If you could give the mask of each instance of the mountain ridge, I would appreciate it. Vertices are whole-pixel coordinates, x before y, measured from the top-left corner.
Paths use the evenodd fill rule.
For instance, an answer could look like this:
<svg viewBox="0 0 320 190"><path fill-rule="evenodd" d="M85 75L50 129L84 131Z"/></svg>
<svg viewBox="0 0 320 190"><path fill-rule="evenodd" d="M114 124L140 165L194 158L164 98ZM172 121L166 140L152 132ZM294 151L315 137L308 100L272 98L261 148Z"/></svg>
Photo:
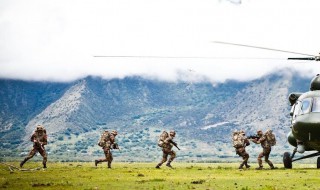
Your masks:
<svg viewBox="0 0 320 190"><path fill-rule="evenodd" d="M282 151L290 149L286 142L286 135L289 131L289 106L287 98L291 90L298 91L307 91L310 80L302 77L291 71L282 71L251 81L228 81L214 85L208 82L197 83L179 82L174 83L144 79L139 77L107 80L97 77L88 77L69 83L47 83L0 80L0 104L8 107L2 110L0 116L1 152L5 153L14 158L19 157L19 153L31 146L28 140L36 124L43 124L46 128L50 139L47 149L53 159L59 160L66 159L66 151L76 159L90 160L102 153L96 143L103 129L115 129L119 131L118 141L123 147L124 152L119 155L124 160L137 160L154 161L159 155L159 150L156 145L157 138L161 131L173 129L177 130L177 141L182 150L178 159L185 160L218 160L226 157L235 158L233 147L230 144L230 137L232 130L245 129L248 133L255 133L257 129L272 128L278 138L279 145L275 148L275 156L280 156ZM259 146L252 146L252 151L258 150ZM17 153L10 153L9 149L14 149ZM299 86L294 85L295 80L299 82ZM21 107L16 102L24 102ZM24 111L29 110L36 107L33 111ZM15 107L17 114L13 111ZM39 106L39 101L43 103ZM19 106L22 110L17 110Z"/></svg>

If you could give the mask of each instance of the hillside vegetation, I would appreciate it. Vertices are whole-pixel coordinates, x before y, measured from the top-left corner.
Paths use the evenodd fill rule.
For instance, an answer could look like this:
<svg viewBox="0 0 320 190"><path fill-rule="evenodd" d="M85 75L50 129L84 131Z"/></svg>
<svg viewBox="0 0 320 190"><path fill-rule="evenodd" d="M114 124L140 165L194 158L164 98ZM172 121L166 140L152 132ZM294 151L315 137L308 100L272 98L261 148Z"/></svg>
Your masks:
<svg viewBox="0 0 320 190"><path fill-rule="evenodd" d="M277 144L273 149L271 157L281 159L284 152L293 150L288 144L286 136L290 129L289 103L287 98L290 92L297 91L303 92L309 89L310 79L306 79L291 71L278 71L278 72L250 81L227 81L219 84L210 82L190 83L181 81L177 82L168 82L152 80L136 77L107 80L95 77L89 77L70 83L60 83L0 80L0 147L1 159L8 161L17 160L26 155L32 146L29 139L36 125L43 124L48 132L48 143L46 149L51 160L60 161L91 161L103 154L97 143L101 133L106 129L111 130L118 130L117 140L122 150L114 153L118 161L145 161L152 162L157 161L161 153L157 143L157 139L163 130L175 129L177 133L176 140L181 150L177 152L179 161L208 162L226 160L230 161L238 159L231 144L231 133L235 130L244 129L248 135L253 135L259 129L273 129L277 139ZM254 158L262 148L251 144L248 151Z"/></svg>

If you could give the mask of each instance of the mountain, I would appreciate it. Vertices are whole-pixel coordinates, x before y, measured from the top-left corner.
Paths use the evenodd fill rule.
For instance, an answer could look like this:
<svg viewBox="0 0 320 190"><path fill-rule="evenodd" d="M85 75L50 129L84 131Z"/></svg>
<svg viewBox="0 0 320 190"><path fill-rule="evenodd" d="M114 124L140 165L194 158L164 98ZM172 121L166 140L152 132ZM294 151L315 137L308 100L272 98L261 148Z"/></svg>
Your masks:
<svg viewBox="0 0 320 190"><path fill-rule="evenodd" d="M36 82L12 80L0 80L0 104L1 108L0 117L0 149L2 154L9 158L20 159L32 146L29 137L37 124L43 124L47 130L49 138L49 143L46 148L49 153L49 159L62 161L79 160L92 160L103 155L101 148L96 145L102 131L116 129L119 133L117 139L122 150L113 154L117 160L126 161L155 161L161 159L161 153L156 143L161 131L173 129L177 131L177 136L176 140L182 150L178 154L178 160L189 161L218 161L226 158L238 160L231 145L231 134L233 130L244 129L249 134L253 134L259 129L273 129L278 139L278 145L274 148L273 156L281 157L282 153L291 149L286 142L286 135L289 130L289 106L287 98L289 93L293 91L299 91L303 92L308 90L310 79L303 78L293 71L279 71L256 80L239 82L230 80L220 84L212 84L208 82L197 83L177 82L166 82L135 77L107 80L96 77L89 77L76 81L68 83ZM259 146L253 145L249 152L255 155L260 150Z"/></svg>
<svg viewBox="0 0 320 190"><path fill-rule="evenodd" d="M0 129L1 142L3 147L12 147L16 148L22 141L22 138L25 132L25 127L30 120L42 111L53 102L57 101L65 92L69 88L71 84L69 83L55 83L35 82L31 82L15 80L0 80Z"/></svg>

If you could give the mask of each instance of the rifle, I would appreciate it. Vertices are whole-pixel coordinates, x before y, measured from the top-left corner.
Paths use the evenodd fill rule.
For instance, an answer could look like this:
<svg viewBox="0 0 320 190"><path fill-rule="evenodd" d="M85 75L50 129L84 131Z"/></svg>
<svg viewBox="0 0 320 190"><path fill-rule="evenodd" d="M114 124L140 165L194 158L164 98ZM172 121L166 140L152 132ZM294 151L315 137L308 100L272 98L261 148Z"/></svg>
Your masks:
<svg viewBox="0 0 320 190"><path fill-rule="evenodd" d="M121 153L121 150L118 144L116 143L113 144L113 149L118 149Z"/></svg>
<svg viewBox="0 0 320 190"><path fill-rule="evenodd" d="M40 147L44 152L43 144L38 140L40 139L35 138L36 142L33 143L35 143L37 147Z"/></svg>
<svg viewBox="0 0 320 190"><path fill-rule="evenodd" d="M177 143L171 140L170 139L170 143L174 145L179 151L180 149L177 145Z"/></svg>
<svg viewBox="0 0 320 190"><path fill-rule="evenodd" d="M44 150L43 145L39 140L38 138L37 141L34 143L38 146L40 146L41 150Z"/></svg>
<svg viewBox="0 0 320 190"><path fill-rule="evenodd" d="M256 135L251 135L247 137L248 139L253 140L254 139L259 140L260 138L260 136Z"/></svg>

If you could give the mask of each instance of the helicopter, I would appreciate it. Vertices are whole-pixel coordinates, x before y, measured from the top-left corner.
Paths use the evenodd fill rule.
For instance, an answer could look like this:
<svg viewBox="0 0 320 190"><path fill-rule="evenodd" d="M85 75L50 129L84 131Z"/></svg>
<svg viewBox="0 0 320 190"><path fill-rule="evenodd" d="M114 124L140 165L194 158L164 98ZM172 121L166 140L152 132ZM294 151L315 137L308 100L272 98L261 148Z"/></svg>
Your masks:
<svg viewBox="0 0 320 190"><path fill-rule="evenodd" d="M285 152L283 156L283 163L285 168L292 168L292 162L308 158L314 157L320 155L320 91L320 74L318 74L311 80L310 87L310 91L303 93L291 93L288 98L291 106L290 117L291 115L291 132L288 133L287 137L290 144L295 147L292 154ZM293 160L296 152L300 153L304 153L306 151L318 151L318 152L305 156ZM320 168L320 156L317 159L317 168Z"/></svg>

